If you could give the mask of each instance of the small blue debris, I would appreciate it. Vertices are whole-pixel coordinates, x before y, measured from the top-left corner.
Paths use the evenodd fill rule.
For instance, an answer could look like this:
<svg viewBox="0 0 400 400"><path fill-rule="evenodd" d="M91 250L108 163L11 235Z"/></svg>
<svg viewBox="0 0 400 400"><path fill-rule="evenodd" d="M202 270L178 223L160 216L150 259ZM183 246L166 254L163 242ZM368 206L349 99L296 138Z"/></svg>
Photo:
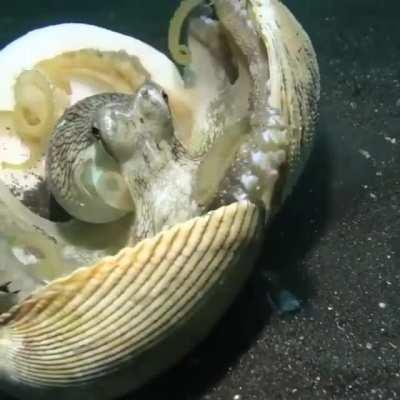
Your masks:
<svg viewBox="0 0 400 400"><path fill-rule="evenodd" d="M293 294L287 290L281 290L276 294L272 300L278 313L280 315L297 311L301 308L301 301Z"/></svg>

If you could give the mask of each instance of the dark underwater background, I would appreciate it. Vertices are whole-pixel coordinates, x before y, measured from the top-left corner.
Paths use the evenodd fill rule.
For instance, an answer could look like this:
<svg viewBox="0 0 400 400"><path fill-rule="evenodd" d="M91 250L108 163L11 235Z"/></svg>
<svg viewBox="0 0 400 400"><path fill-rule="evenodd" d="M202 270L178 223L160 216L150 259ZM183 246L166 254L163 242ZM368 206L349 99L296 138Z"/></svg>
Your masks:
<svg viewBox="0 0 400 400"><path fill-rule="evenodd" d="M320 62L322 83L321 116L314 150L305 172L292 195L267 232L263 254L251 279L235 303L207 340L173 369L125 400L231 400L336 399L341 400L400 399L400 75L400 1L393 0L286 0L287 4L311 36ZM42 26L64 22L82 22L100 25L141 39L165 51L168 21L177 5L177 0L43 1L2 1L0 16L0 47L26 32ZM302 301L300 311L282 316L274 311L269 300L270 281L260 277L271 270L281 286L289 290Z"/></svg>

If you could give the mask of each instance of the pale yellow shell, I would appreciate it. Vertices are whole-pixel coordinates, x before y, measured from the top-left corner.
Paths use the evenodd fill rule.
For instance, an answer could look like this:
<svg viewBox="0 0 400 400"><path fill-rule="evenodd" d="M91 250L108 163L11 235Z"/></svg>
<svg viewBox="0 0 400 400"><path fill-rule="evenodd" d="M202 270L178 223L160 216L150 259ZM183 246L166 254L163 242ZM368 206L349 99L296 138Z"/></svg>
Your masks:
<svg viewBox="0 0 400 400"><path fill-rule="evenodd" d="M271 105L282 109L290 145L286 148L289 171L288 178L283 187L284 197L289 193L301 172L309 155L316 128L318 113L318 106L320 95L320 78L318 62L313 46L306 32L288 9L281 1L273 0L261 1L251 0L256 28L262 38L267 49L271 81Z"/></svg>
<svg viewBox="0 0 400 400"><path fill-rule="evenodd" d="M112 385L112 397L136 386L177 359L203 337L230 302L251 270L260 227L260 213L252 203L244 202L224 207L176 226L140 243L132 248L125 248L113 257L108 257L90 267L82 268L67 277L56 280L34 294L0 318L0 374L8 383L15 382L14 392L36 387L44 393L68 386L66 393L70 396L74 387L78 385L80 396L85 389L97 399L108 398L107 385ZM118 384L112 381L118 371Z"/></svg>

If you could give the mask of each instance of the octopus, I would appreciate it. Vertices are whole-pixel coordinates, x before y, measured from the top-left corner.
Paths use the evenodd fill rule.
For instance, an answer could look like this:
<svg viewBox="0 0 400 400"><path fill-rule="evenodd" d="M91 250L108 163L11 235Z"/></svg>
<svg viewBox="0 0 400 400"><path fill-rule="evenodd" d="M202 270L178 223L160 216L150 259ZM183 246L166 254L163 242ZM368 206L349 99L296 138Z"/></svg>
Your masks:
<svg viewBox="0 0 400 400"><path fill-rule="evenodd" d="M224 156L229 160L236 158L219 185L229 185L229 191L222 189L209 194L209 199L201 198L196 190L200 186L202 157L192 157L174 135L171 113L168 104L168 95L153 82L147 82L133 95L110 93L101 94L86 98L68 109L58 122L50 141L46 159L46 172L49 189L59 203L75 218L92 223L104 223L120 218L126 213L135 210L135 222L130 233L135 241L151 236L168 227L204 213L210 203L214 208L238 200L250 199L259 203L268 188L268 171L273 180L277 173L276 167L285 159L285 151L279 150L268 157L268 144L263 145L264 137L251 137L247 142L240 141L238 145L230 147ZM217 146L228 147L227 138L221 137ZM244 171L238 179L234 179L235 172L240 168ZM210 154L203 157L206 163L210 163ZM268 135L269 131L263 131L260 135Z"/></svg>

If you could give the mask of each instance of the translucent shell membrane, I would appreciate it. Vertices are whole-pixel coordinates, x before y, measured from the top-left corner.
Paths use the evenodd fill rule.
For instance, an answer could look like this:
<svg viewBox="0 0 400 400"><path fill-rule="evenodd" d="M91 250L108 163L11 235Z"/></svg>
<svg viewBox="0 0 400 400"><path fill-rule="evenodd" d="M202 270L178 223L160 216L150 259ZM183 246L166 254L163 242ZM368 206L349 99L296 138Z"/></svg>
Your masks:
<svg viewBox="0 0 400 400"><path fill-rule="evenodd" d="M238 289L251 270L249 262L259 239L260 215L255 206L247 202L230 205L176 226L140 243L133 248L125 248L115 256L106 258L90 267L80 269L67 277L54 281L0 317L0 344L1 368L12 380L33 387L50 388L92 383L101 388L103 380L98 378L113 373L128 361L134 361L151 347L160 345L173 334L179 336L180 330L195 329L189 343L195 342L208 331L219 315L232 300ZM147 370L153 374L163 366L160 362L150 365L143 362L134 370L129 371L129 381L133 382ZM173 362L187 349L188 343L182 340L176 348L167 347L157 352ZM209 301L213 302L213 312L209 308Z"/></svg>

